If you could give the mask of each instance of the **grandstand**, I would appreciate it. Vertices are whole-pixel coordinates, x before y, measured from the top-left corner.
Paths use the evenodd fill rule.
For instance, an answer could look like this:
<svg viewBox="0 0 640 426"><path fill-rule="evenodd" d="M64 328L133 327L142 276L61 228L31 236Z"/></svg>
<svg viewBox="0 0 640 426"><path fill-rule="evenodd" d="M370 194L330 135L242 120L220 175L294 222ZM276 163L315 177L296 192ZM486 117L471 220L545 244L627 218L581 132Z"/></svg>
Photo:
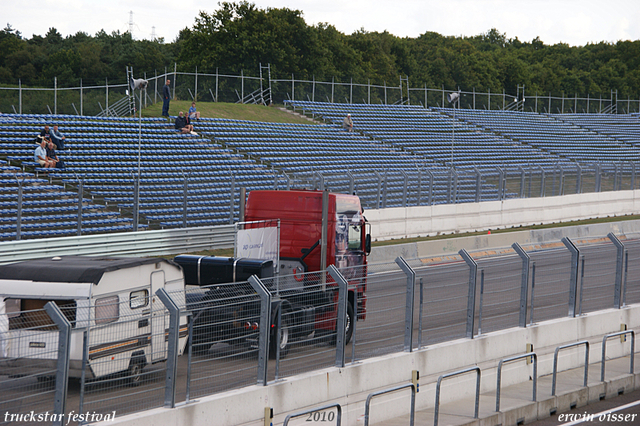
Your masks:
<svg viewBox="0 0 640 426"><path fill-rule="evenodd" d="M573 172L596 165L603 170L623 170L624 164L634 164L640 153L640 124L637 114L542 114L510 111L457 110L404 105L340 104L304 101L287 101L285 105L320 120L325 124L290 124L204 118L194 123L199 136L178 134L166 120L159 118L127 118L24 114L0 114L0 153L3 189L0 195L0 240L56 236L134 230L136 177L140 166L139 227L152 229L224 224L237 219L240 186L252 189L322 188L359 194L366 208L377 208L489 200L525 196L521 188L503 183L509 173L531 178L533 169L551 173L559 169ZM66 161L66 170L46 171L33 162L34 138L45 125L59 124L67 137L67 150L58 154ZM354 118L354 133L341 130L342 119L349 112ZM82 223L78 227L78 203L81 199ZM22 197L21 210L17 198Z"/></svg>

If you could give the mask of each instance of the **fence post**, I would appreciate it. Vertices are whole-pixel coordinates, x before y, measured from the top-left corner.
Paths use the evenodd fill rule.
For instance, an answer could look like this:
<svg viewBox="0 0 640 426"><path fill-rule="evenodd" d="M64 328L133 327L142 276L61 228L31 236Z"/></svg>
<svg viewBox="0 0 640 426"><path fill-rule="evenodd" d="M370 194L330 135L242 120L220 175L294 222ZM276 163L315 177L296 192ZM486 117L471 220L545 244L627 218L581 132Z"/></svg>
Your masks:
<svg viewBox="0 0 640 426"><path fill-rule="evenodd" d="M134 208L133 215L133 231L136 232L138 231L139 217L139 195L140 177L139 173L134 180L134 191L133 210Z"/></svg>
<svg viewBox="0 0 640 426"><path fill-rule="evenodd" d="M108 88L108 78L105 78L105 116L109 117L109 102L108 97L109 93Z"/></svg>
<svg viewBox="0 0 640 426"><path fill-rule="evenodd" d="M428 205L431 206L433 202L433 196L434 178L433 171L432 173L429 169L424 171L429 175L429 182L428 201Z"/></svg>
<svg viewBox="0 0 640 426"><path fill-rule="evenodd" d="M22 94L21 79L19 79L19 86L18 90L19 94L19 113L22 114Z"/></svg>
<svg viewBox="0 0 640 426"><path fill-rule="evenodd" d="M354 175L349 171L351 170L347 170L346 174L347 174L349 181L349 194L355 195L355 182Z"/></svg>
<svg viewBox="0 0 640 426"><path fill-rule="evenodd" d="M198 70L196 65L195 67L195 75L194 92L194 97L193 102L197 101L197 92L198 74Z"/></svg>
<svg viewBox="0 0 640 426"><path fill-rule="evenodd" d="M57 114L57 78L58 77L54 76L54 114Z"/></svg>
<svg viewBox="0 0 640 426"><path fill-rule="evenodd" d="M78 214L77 223L77 234L78 236L82 235L82 224L83 202L83 180L85 179L80 179L76 177L78 180L78 211L77 216Z"/></svg>
<svg viewBox="0 0 640 426"><path fill-rule="evenodd" d="M630 163L631 165L631 181L630 188L631 190L635 190L635 181L636 175L635 162L631 161Z"/></svg>
<svg viewBox="0 0 640 426"><path fill-rule="evenodd" d="M540 166L537 167L539 168L541 173L540 184L540 197L544 197L545 195L545 184L546 186L545 177L545 169Z"/></svg>
<svg viewBox="0 0 640 426"><path fill-rule="evenodd" d="M327 271L338 285L338 300L336 324L336 351L335 366L342 369L345 365L346 329L345 331L347 310L348 296L347 292L348 288L348 282L334 265L329 265ZM356 320L355 314L351 326L354 327Z"/></svg>
<svg viewBox="0 0 640 426"><path fill-rule="evenodd" d="M416 206L420 206L421 205L422 191L422 170L418 168L418 176L417 195L417 199Z"/></svg>
<svg viewBox="0 0 640 426"><path fill-rule="evenodd" d="M403 190L402 199L402 205L403 207L407 207L407 201L408 181L408 177L407 173L403 170L401 170L404 180Z"/></svg>
<svg viewBox="0 0 640 426"><path fill-rule="evenodd" d="M54 413L60 420L59 425L66 424L63 419L66 413L67 394L70 350L71 324L61 311L59 307L53 302L49 302L43 307L52 320L58 327L59 331L58 338L57 365L54 404Z"/></svg>
<svg viewBox="0 0 640 426"><path fill-rule="evenodd" d="M519 198L524 198L525 189L526 177L526 173L523 167L522 166L518 166L521 172L520 192Z"/></svg>
<svg viewBox="0 0 640 426"><path fill-rule="evenodd" d="M614 308L620 309L622 305L621 302L621 296L622 282L624 263L624 256L625 248L623 243L613 233L609 233L607 236L613 243L616 247L617 251L616 268L616 273L614 293Z"/></svg>
<svg viewBox="0 0 640 426"><path fill-rule="evenodd" d="M407 276L405 310L405 325L404 348L404 352L412 352L413 348L413 316L415 300L415 284L416 276L415 272L402 257L398 257L394 260Z"/></svg>
<svg viewBox="0 0 640 426"><path fill-rule="evenodd" d="M183 227L185 228L187 227L188 205L188 175L187 175L183 173L184 180L183 187Z"/></svg>
<svg viewBox="0 0 640 426"><path fill-rule="evenodd" d="M499 201L503 200L504 196L504 171L499 166L495 166L498 171L498 180L499 178L498 187L498 199Z"/></svg>
<svg viewBox="0 0 640 426"><path fill-rule="evenodd" d="M524 328L526 325L527 308L528 288L530 264L530 257L526 251L517 242L513 244L512 243L512 247L520 257L522 259L521 290L520 303L520 307L519 326Z"/></svg>
<svg viewBox="0 0 640 426"><path fill-rule="evenodd" d="M378 189L376 192L377 195L376 206L377 209L380 209L381 202L382 182L382 176L377 171L373 171L378 178Z"/></svg>
<svg viewBox="0 0 640 426"><path fill-rule="evenodd" d="M219 80L218 67L216 67L215 90L215 97L214 102L218 102L219 97L218 94Z"/></svg>
<svg viewBox="0 0 640 426"><path fill-rule="evenodd" d="M17 205L16 218L16 240L20 241L21 237L21 224L22 208L23 190L24 176L21 182L16 175L16 179L18 184Z"/></svg>
<svg viewBox="0 0 640 426"><path fill-rule="evenodd" d="M177 359L179 352L180 309L163 287L155 293L169 312L169 325L167 347L167 355L164 408L175 408L177 368Z"/></svg>
<svg viewBox="0 0 640 426"><path fill-rule="evenodd" d="M232 174L230 193L230 212L229 223L232 224L234 223L234 219L235 199L235 176Z"/></svg>
<svg viewBox="0 0 640 426"><path fill-rule="evenodd" d="M271 299L271 294L261 281L254 275L247 280L260 297L261 302L259 336L258 353L257 383L266 386L267 384L267 369L270 327Z"/></svg>
<svg viewBox="0 0 640 426"><path fill-rule="evenodd" d="M567 248L571 252L572 258L571 262L572 264L571 269L570 282L569 299L569 303L568 316L572 317L576 317L576 297L577 289L579 254L579 250L569 238L563 237L561 241Z"/></svg>
<svg viewBox="0 0 640 426"><path fill-rule="evenodd" d="M475 202L477 203L481 201L482 181L482 177L481 173L478 168L474 166L474 170L476 174L476 186L475 190L476 190L475 198Z"/></svg>
<svg viewBox="0 0 640 426"><path fill-rule="evenodd" d="M477 277L477 263L469 254L465 249L461 249L458 253L468 265L470 270L469 273L469 287L468 294L467 317L466 334L467 338L473 339L475 311L475 304Z"/></svg>
<svg viewBox="0 0 640 426"><path fill-rule="evenodd" d="M582 185L582 167L578 164L576 163L577 170L576 183L576 188L575 192L576 194L580 194L581 193Z"/></svg>

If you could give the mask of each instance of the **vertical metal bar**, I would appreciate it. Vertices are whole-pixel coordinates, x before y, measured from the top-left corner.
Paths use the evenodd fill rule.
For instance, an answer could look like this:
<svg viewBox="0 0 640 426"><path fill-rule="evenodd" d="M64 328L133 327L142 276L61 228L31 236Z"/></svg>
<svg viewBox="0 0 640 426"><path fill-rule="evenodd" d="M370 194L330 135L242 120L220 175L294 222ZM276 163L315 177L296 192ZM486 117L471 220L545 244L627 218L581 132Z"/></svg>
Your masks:
<svg viewBox="0 0 640 426"><path fill-rule="evenodd" d="M433 195L434 181L434 177L433 173L429 170L426 170L426 172L429 176L429 180L428 199L428 205L432 205L433 203Z"/></svg>
<svg viewBox="0 0 640 426"><path fill-rule="evenodd" d="M476 288L477 280L477 263L469 254L465 249L461 249L458 253L468 265L470 270L469 273L469 286L468 295L467 314L466 337L472 339L473 337L474 329L475 307Z"/></svg>
<svg viewBox="0 0 640 426"><path fill-rule="evenodd" d="M276 346L276 361L274 379L276 382L279 378L279 372L281 352L281 345L280 345L282 333L281 327L282 323L282 301L279 301L278 303L276 325L277 323L276 342L279 342Z"/></svg>
<svg viewBox="0 0 640 426"><path fill-rule="evenodd" d="M624 258L625 248L623 243L613 233L609 233L607 236L613 243L616 247L617 251L616 262L616 272L614 292L614 308L620 309L622 305L621 302L622 282L623 278Z"/></svg>
<svg viewBox="0 0 640 426"><path fill-rule="evenodd" d="M134 180L134 198L133 227L133 231L136 232L138 231L139 217L139 193L140 175L138 174Z"/></svg>
<svg viewBox="0 0 640 426"><path fill-rule="evenodd" d="M407 207L407 199L408 181L408 177L407 173L403 170L401 170L404 180L403 190L402 197L402 205L403 207Z"/></svg>
<svg viewBox="0 0 640 426"><path fill-rule="evenodd" d="M218 67L216 67L215 84L215 97L214 102L218 102L219 96L218 98L218 94L219 80Z"/></svg>
<svg viewBox="0 0 640 426"><path fill-rule="evenodd" d="M83 82L81 78L80 81L80 115L83 115Z"/></svg>
<svg viewBox="0 0 640 426"><path fill-rule="evenodd" d="M187 219L188 215L188 176L183 174L184 179L183 186L183 228L186 228L188 223Z"/></svg>
<svg viewBox="0 0 640 426"><path fill-rule="evenodd" d="M424 301L424 290L423 279L424 278L420 277L419 282L420 289L419 300L419 313L418 336L418 349L421 349L422 345L422 332Z"/></svg>
<svg viewBox="0 0 640 426"><path fill-rule="evenodd" d="M398 257L394 260L407 276L405 306L405 324L404 347L404 352L412 352L413 348L413 316L415 300L415 284L416 276L415 272L402 257Z"/></svg>
<svg viewBox="0 0 640 426"><path fill-rule="evenodd" d="M628 279L628 273L629 255L628 250L625 250L625 254L624 275L624 282L622 300L622 307L626 306L627 283Z"/></svg>
<svg viewBox="0 0 640 426"><path fill-rule="evenodd" d="M530 313L530 325L534 325L534 302L535 280L535 276L536 266L535 262L532 262L532 269L531 288L531 292Z"/></svg>
<svg viewBox="0 0 640 426"><path fill-rule="evenodd" d="M197 95L198 77L198 73L197 64L195 67L195 75L194 92L194 101L197 101Z"/></svg>
<svg viewBox="0 0 640 426"><path fill-rule="evenodd" d="M480 287L480 298L479 305L478 326L478 337L482 334L481 330L482 320L483 306L484 284L484 269L483 269L479 272L481 272Z"/></svg>
<svg viewBox="0 0 640 426"><path fill-rule="evenodd" d="M230 202L230 212L229 223L232 224L234 223L235 197L235 177L233 174L231 177Z"/></svg>
<svg viewBox="0 0 640 426"><path fill-rule="evenodd" d="M83 347L82 366L80 381L79 409L79 413L82 414L83 412L85 389L86 381L86 373L88 361L89 345L88 347L89 339L89 330L90 318L87 318L87 325L83 333ZM88 310L91 311L90 307ZM90 317L90 312L88 316Z"/></svg>
<svg viewBox="0 0 640 426"><path fill-rule="evenodd" d="M57 424L61 425L66 424L63 419L66 413L67 392L68 384L71 331L71 324L61 311L59 307L53 302L47 302L44 308L47 313L58 328L57 364L54 406L54 413L60 420Z"/></svg>
<svg viewBox="0 0 640 426"><path fill-rule="evenodd" d="M422 170L418 168L418 178L417 193L417 197L416 206L420 206L421 205L422 191Z"/></svg>
<svg viewBox="0 0 640 426"><path fill-rule="evenodd" d="M382 208L386 208L387 206L388 186L388 176L387 169L385 169L384 174L384 178L382 192Z"/></svg>
<svg viewBox="0 0 640 426"><path fill-rule="evenodd" d="M338 300L336 324L336 353L335 366L341 368L345 366L345 356L346 334L345 333L348 297L348 282L335 266L336 265L330 265L327 270L327 271L338 285Z"/></svg>
<svg viewBox="0 0 640 426"><path fill-rule="evenodd" d="M540 197L544 197L545 195L545 188L546 184L545 179L545 170L540 166L539 165L540 172L541 170L540 191Z"/></svg>
<svg viewBox="0 0 640 426"><path fill-rule="evenodd" d="M187 362L186 393L185 402L189 403L190 399L190 388L192 372L192 356L193 348L192 344L193 340L193 317L192 314L188 322L188 346L189 344Z"/></svg>
<svg viewBox="0 0 640 426"><path fill-rule="evenodd" d="M18 184L17 205L16 218L16 240L21 240L21 226L22 208L23 192L23 188L24 176L21 182L16 175L16 179Z"/></svg>
<svg viewBox="0 0 640 426"><path fill-rule="evenodd" d="M579 195L582 191L582 167L578 164L576 163L577 170L576 183L576 188L575 193Z"/></svg>
<svg viewBox="0 0 640 426"><path fill-rule="evenodd" d="M349 194L355 195L355 182L354 175L349 171L351 170L347 170L346 174L347 174L349 182Z"/></svg>
<svg viewBox="0 0 640 426"><path fill-rule="evenodd" d="M482 175L480 171L477 167L474 167L476 174L475 202L477 203L481 202L482 196L481 198L482 186Z"/></svg>
<svg viewBox="0 0 640 426"><path fill-rule="evenodd" d="M54 76L54 114L57 114L57 76Z"/></svg>
<svg viewBox="0 0 640 426"><path fill-rule="evenodd" d="M582 304L583 300L584 284L584 279L585 261L585 257L583 254L581 257L581 276L580 289L579 302L579 306L578 315L582 315Z"/></svg>
<svg viewBox="0 0 640 426"><path fill-rule="evenodd" d="M77 221L77 235L80 236L82 235L82 224L83 202L83 179L78 179L78 205L77 216L78 214Z"/></svg>
<svg viewBox="0 0 640 426"><path fill-rule="evenodd" d="M242 187L240 188L239 209L239 222L244 222L245 220L245 214L246 194L246 187Z"/></svg>
<svg viewBox="0 0 640 426"><path fill-rule="evenodd" d="M579 251L578 249L570 239L564 236L561 240L564 245L571 253L572 258L571 263L570 285L569 294L569 301L568 316L572 317L576 317L576 307L577 285L578 273Z"/></svg>
<svg viewBox="0 0 640 426"><path fill-rule="evenodd" d="M320 270L325 271L327 267L328 240L327 242L328 234L329 194L329 190L323 188L322 201L321 235L320 254L321 257L320 262ZM322 275L322 291L324 292L326 289L326 275L324 272Z"/></svg>
<svg viewBox="0 0 640 426"><path fill-rule="evenodd" d="M261 301L258 354L257 383L267 387L267 375L268 371L267 367L268 357L270 327L271 299L271 294L260 280L254 275L247 280L259 296Z"/></svg>
<svg viewBox="0 0 640 426"><path fill-rule="evenodd" d="M528 253L517 242L511 245L512 247L520 257L522 260L521 285L520 305L519 326L522 327L526 327L527 308L528 288L530 264L531 259Z"/></svg>
<svg viewBox="0 0 640 426"><path fill-rule="evenodd" d="M179 353L179 339L180 317L180 310L178 306L164 288L161 288L155 293L169 312L169 326L167 348L167 356L164 406L167 408L175 408L177 369L177 360Z"/></svg>
<svg viewBox="0 0 640 426"><path fill-rule="evenodd" d="M521 172L520 187L520 193L519 197L522 198L524 198L525 191L526 175L524 168L522 166L518 166Z"/></svg>
<svg viewBox="0 0 640 426"><path fill-rule="evenodd" d="M19 94L19 114L22 114L22 94L21 79L19 79L19 86L18 90Z"/></svg>

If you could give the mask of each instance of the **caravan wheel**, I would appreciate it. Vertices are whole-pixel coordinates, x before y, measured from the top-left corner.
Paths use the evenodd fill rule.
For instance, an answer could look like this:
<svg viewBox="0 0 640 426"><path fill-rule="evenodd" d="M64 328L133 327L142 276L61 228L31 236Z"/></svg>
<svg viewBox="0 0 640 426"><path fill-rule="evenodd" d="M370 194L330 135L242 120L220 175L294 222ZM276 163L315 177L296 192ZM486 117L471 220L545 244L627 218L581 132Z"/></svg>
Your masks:
<svg viewBox="0 0 640 426"><path fill-rule="evenodd" d="M131 359L129 367L127 371L127 378L129 386L137 386L141 384L142 380L142 372L145 365L145 361L144 358L137 357Z"/></svg>

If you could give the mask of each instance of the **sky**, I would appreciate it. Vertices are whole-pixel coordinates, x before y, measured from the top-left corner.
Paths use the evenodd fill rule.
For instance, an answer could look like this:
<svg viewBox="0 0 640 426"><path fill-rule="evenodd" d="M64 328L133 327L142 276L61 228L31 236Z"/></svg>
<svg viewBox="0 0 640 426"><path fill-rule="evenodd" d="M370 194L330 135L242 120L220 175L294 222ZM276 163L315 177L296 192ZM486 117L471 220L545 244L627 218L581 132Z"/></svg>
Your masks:
<svg viewBox="0 0 640 426"><path fill-rule="evenodd" d="M261 9L285 7L302 11L307 24L329 23L347 35L361 29L371 32L386 31L400 37L416 37L427 32L435 32L447 36L475 36L495 28L509 38L529 42L537 37L547 45L562 43L577 46L604 41L614 43L620 40L640 40L640 0L395 0L252 0ZM103 28L108 34L114 31L126 32L131 26L134 39L149 39L162 36L167 43L175 40L181 29L193 26L199 10L212 14L218 7L218 1L196 0L155 0L148 2L135 2L120 0L32 0L25 2L2 0L0 23L4 29L7 23L28 39L35 35L45 35L51 26L64 36L72 35L80 31L94 35Z"/></svg>

